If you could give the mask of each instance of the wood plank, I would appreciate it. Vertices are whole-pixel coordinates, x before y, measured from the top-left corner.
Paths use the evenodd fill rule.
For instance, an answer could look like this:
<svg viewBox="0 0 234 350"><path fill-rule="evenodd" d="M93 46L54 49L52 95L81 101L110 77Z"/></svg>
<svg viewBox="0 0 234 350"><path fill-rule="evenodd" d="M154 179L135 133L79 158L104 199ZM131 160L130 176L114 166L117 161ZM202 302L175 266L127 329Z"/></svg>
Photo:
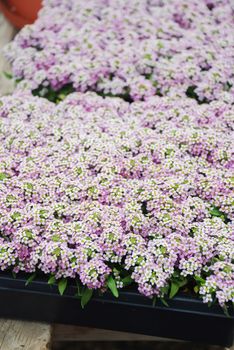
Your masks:
<svg viewBox="0 0 234 350"><path fill-rule="evenodd" d="M0 319L0 349L3 350L50 350L51 331L51 327L49 325L45 324L31 322L17 321Z"/></svg>
<svg viewBox="0 0 234 350"><path fill-rule="evenodd" d="M168 339L131 333L113 331L93 328L75 326L65 325L59 325L57 324L53 326L52 340L55 342L66 342L73 341L73 342L80 341L165 341Z"/></svg>

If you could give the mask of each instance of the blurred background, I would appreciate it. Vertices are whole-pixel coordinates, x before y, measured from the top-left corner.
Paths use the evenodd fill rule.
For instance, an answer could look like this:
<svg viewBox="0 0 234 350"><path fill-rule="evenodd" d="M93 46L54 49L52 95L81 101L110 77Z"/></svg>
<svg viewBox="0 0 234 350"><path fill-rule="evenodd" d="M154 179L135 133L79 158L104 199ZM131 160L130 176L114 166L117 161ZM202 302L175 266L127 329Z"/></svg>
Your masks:
<svg viewBox="0 0 234 350"><path fill-rule="evenodd" d="M8 21L1 12L1 9L0 12L0 96L2 95L11 93L13 91L14 85L12 81L6 77L4 73L6 72L10 72L10 66L6 61L3 55L2 50L5 44L11 40L15 34L16 33L16 29Z"/></svg>

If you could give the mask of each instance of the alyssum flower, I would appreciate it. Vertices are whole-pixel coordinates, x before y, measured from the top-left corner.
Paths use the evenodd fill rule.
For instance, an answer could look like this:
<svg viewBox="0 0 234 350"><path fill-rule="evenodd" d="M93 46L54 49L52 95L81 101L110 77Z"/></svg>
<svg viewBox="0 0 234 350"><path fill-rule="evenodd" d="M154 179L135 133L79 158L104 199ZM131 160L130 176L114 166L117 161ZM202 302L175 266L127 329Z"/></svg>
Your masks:
<svg viewBox="0 0 234 350"><path fill-rule="evenodd" d="M214 100L220 100L230 103L234 103L234 85L233 64L234 58L233 23L233 10L230 0L196 0L192 1L180 0L127 0L112 1L108 0L43 0L43 7L35 24L25 27L6 49L6 54L13 66L13 72L16 79L21 80L19 88L28 89L51 100L59 100L73 90L81 92L93 91L106 96L110 95L119 96L127 100L141 100L156 94L167 96L193 97L200 102L208 102Z"/></svg>
<svg viewBox="0 0 234 350"><path fill-rule="evenodd" d="M132 280L137 284L139 291L145 295L162 297L168 294L172 285L179 287L186 285L193 286L206 303L218 299L222 307L234 300L234 285L233 262L234 249L233 218L233 158L232 147L234 109L221 101L198 106L196 100L153 97L144 102L127 103L118 98L103 98L93 93L71 95L63 102L57 105L25 93L20 93L0 99L0 270L10 269L15 272L23 271L28 272L40 271L56 279L75 278L90 289L104 290L114 282L119 289Z"/></svg>

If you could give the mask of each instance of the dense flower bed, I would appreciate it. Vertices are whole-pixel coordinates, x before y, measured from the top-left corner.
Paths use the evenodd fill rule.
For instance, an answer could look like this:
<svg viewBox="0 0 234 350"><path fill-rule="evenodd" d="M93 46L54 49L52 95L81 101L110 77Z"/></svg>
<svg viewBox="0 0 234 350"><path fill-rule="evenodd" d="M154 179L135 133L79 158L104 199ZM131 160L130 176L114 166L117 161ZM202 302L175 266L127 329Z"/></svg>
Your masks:
<svg viewBox="0 0 234 350"><path fill-rule="evenodd" d="M234 252L233 217L233 161L231 148L233 133L233 108L222 102L198 106L196 101L188 99L172 100L167 98L153 97L146 102L135 102L131 104L117 98L102 98L93 93L71 95L57 106L43 99L22 93L0 99L0 270L11 269L16 273L20 271L32 272L41 271L50 276L50 281L60 280L62 292L67 277L75 278L90 289L104 290L109 287L117 297L118 289L134 281L142 295L159 297L172 296L182 287L189 293L192 289L201 296L206 303L217 299L222 307L234 299L234 273L233 256Z"/></svg>
<svg viewBox="0 0 234 350"><path fill-rule="evenodd" d="M139 100L156 94L164 96L190 96L201 102L208 102L214 100L234 102L234 75L233 71L234 51L233 28L234 24L231 0L138 0L86 0L82 1L60 0L44 0L44 7L36 23L23 29L9 46L6 53L13 66L14 75L20 82L19 87L30 88L35 93L53 100L62 99L63 95L75 90L82 92L95 91L105 96L110 95L120 96L127 100Z"/></svg>

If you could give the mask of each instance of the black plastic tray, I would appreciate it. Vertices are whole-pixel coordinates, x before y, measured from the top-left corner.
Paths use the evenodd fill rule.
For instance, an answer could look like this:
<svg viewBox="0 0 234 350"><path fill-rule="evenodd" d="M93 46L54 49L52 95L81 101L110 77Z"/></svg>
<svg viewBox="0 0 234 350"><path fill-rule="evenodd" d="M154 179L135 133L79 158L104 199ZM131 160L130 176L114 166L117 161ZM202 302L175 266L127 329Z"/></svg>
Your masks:
<svg viewBox="0 0 234 350"><path fill-rule="evenodd" d="M204 304L200 300L182 295L168 301L169 308L158 302L154 308L151 300L141 295L136 291L121 291L118 299L114 298L111 294L107 292L102 296L95 295L86 307L83 310L80 305L80 300L74 296L77 290L75 285L70 285L63 296L60 296L56 286L49 286L45 280L41 279L34 280L30 285L25 286L26 279L24 276L20 276L15 279L10 275L3 273L0 277L0 318L6 318L19 319L78 325L84 326L151 335L155 336L224 346L228 347L233 344L234 332L234 317L233 313L230 317L225 316L221 308L217 305L210 307Z"/></svg>

